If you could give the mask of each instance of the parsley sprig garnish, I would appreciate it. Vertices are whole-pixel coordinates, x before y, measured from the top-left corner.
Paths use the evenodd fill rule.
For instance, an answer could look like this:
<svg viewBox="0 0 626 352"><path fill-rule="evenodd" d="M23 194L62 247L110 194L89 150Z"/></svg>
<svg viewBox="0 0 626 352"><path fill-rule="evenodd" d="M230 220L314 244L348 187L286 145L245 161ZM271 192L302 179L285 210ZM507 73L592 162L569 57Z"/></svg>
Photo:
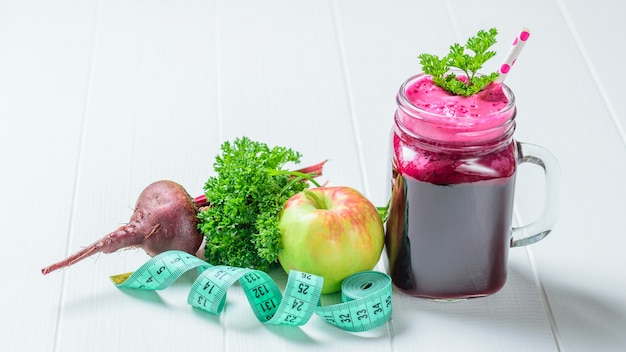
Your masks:
<svg viewBox="0 0 626 352"><path fill-rule="evenodd" d="M464 46L456 43L450 46L450 52L442 58L432 54L422 54L418 56L424 73L431 75L434 83L449 92L457 95L468 96L475 94L482 90L485 86L497 78L499 74L496 72L486 75L477 75L477 72L483 67L484 63L496 55L495 51L491 51L488 49L496 43L496 36L498 32L494 27L487 31L481 30L474 36L469 38ZM454 73L449 72L452 67L460 70L464 73L465 77L457 77ZM474 55L467 54L469 49Z"/></svg>

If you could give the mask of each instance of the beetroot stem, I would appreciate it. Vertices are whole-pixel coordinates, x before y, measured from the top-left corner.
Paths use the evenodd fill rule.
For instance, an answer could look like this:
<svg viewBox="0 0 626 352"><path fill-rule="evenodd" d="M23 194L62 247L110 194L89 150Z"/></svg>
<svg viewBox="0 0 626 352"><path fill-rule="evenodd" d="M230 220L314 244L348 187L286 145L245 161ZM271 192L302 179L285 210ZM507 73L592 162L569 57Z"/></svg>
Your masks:
<svg viewBox="0 0 626 352"><path fill-rule="evenodd" d="M194 198L194 201L195 203L198 208L203 207L209 205L207 200L206 195L203 194Z"/></svg>
<svg viewBox="0 0 626 352"><path fill-rule="evenodd" d="M322 175L323 168L324 164L329 160L325 160L321 162L320 163L303 168L294 171L300 172L306 174L310 174L314 177L317 177Z"/></svg>

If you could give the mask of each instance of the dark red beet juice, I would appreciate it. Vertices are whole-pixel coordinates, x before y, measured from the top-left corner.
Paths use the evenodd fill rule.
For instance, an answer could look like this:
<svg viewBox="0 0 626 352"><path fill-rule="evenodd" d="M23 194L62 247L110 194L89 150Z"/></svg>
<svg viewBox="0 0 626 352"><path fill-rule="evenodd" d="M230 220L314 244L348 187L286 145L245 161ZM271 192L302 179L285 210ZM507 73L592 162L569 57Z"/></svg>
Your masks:
<svg viewBox="0 0 626 352"><path fill-rule="evenodd" d="M399 93L392 144L391 200L386 228L387 269L396 287L411 295L439 299L457 299L489 295L499 290L506 281L508 250L510 243L516 163L516 145L512 138L515 113L513 97L507 87L496 86L469 98L453 96L434 86L428 76L419 75L406 81Z"/></svg>

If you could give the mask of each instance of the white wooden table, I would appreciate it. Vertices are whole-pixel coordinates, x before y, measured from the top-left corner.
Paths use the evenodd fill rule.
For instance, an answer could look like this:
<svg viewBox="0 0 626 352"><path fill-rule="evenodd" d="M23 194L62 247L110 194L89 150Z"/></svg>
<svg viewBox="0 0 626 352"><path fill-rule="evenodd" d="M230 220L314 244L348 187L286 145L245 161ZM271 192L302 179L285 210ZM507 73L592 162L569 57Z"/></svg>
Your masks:
<svg viewBox="0 0 626 352"><path fill-rule="evenodd" d="M2 241L2 269L0 348L4 351L406 351L626 351L626 104L626 70L620 67L625 55L623 20L626 3L609 0L444 1L388 0L269 0L157 1L113 0L0 1L0 229ZM127 221L138 193L153 180L171 179L183 184L192 195L200 194L222 142L243 136L301 151L304 165L329 158L323 178L333 185L347 185L364 192L376 205L385 203L388 137L398 85L420 69L416 56L423 52L444 53L452 42L463 41L479 29L499 28L498 56L487 70L495 69L520 27L528 26L534 33L506 82L516 93L519 112L516 139L542 145L556 153L563 170L559 222L551 235L535 245L511 250L508 283L494 296L455 303L436 303L393 292L393 317L386 326L361 334L342 332L315 316L302 328L268 327L256 321L239 286L230 290L224 314L216 317L194 310L185 302L192 276L157 294L127 294L114 287L107 276L137 269L149 256L137 249L88 259L69 269L43 277L39 270ZM538 170L519 168L516 220L527 223L537 214L542 186Z"/></svg>

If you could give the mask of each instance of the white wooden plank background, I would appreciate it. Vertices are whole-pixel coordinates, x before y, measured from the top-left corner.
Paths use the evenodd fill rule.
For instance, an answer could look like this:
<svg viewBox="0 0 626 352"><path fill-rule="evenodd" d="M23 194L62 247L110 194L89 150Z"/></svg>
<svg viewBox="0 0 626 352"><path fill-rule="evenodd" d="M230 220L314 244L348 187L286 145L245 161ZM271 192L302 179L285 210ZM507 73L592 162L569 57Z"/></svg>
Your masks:
<svg viewBox="0 0 626 352"><path fill-rule="evenodd" d="M4 263L0 344L5 351L252 350L404 351L408 349L430 351L623 351L626 347L626 264L626 220L623 203L626 196L626 111L623 104L625 71L618 66L624 56L622 18L626 5L610 0L443 1L375 0L85 1L0 0L0 162L2 166L0 216ZM546 146L556 154L562 166L560 217L554 232L541 243L511 251L509 280L502 291L490 297L451 304L436 303L394 293L394 316L387 326L362 334L343 333L315 317L303 328L267 327L255 320L239 287L231 288L225 312L216 317L194 311L185 303L192 276L157 294L127 294L113 287L107 276L135 269L149 257L137 249L88 259L67 270L43 277L40 268L91 242L128 220L138 193L151 181L168 178L183 184L191 194L200 194L222 142L243 135L275 145L289 146L304 153L303 165L327 159L324 180L362 190L376 205L385 202L388 137L398 87L403 80L420 70L416 56L422 52L444 53L450 43L463 40L481 28L499 28L498 61L521 26L531 27L533 35L507 81L515 92L519 109L517 139ZM517 222L528 222L537 215L543 186L537 171L523 166L517 182ZM285 275L277 271L272 274L284 285Z"/></svg>

